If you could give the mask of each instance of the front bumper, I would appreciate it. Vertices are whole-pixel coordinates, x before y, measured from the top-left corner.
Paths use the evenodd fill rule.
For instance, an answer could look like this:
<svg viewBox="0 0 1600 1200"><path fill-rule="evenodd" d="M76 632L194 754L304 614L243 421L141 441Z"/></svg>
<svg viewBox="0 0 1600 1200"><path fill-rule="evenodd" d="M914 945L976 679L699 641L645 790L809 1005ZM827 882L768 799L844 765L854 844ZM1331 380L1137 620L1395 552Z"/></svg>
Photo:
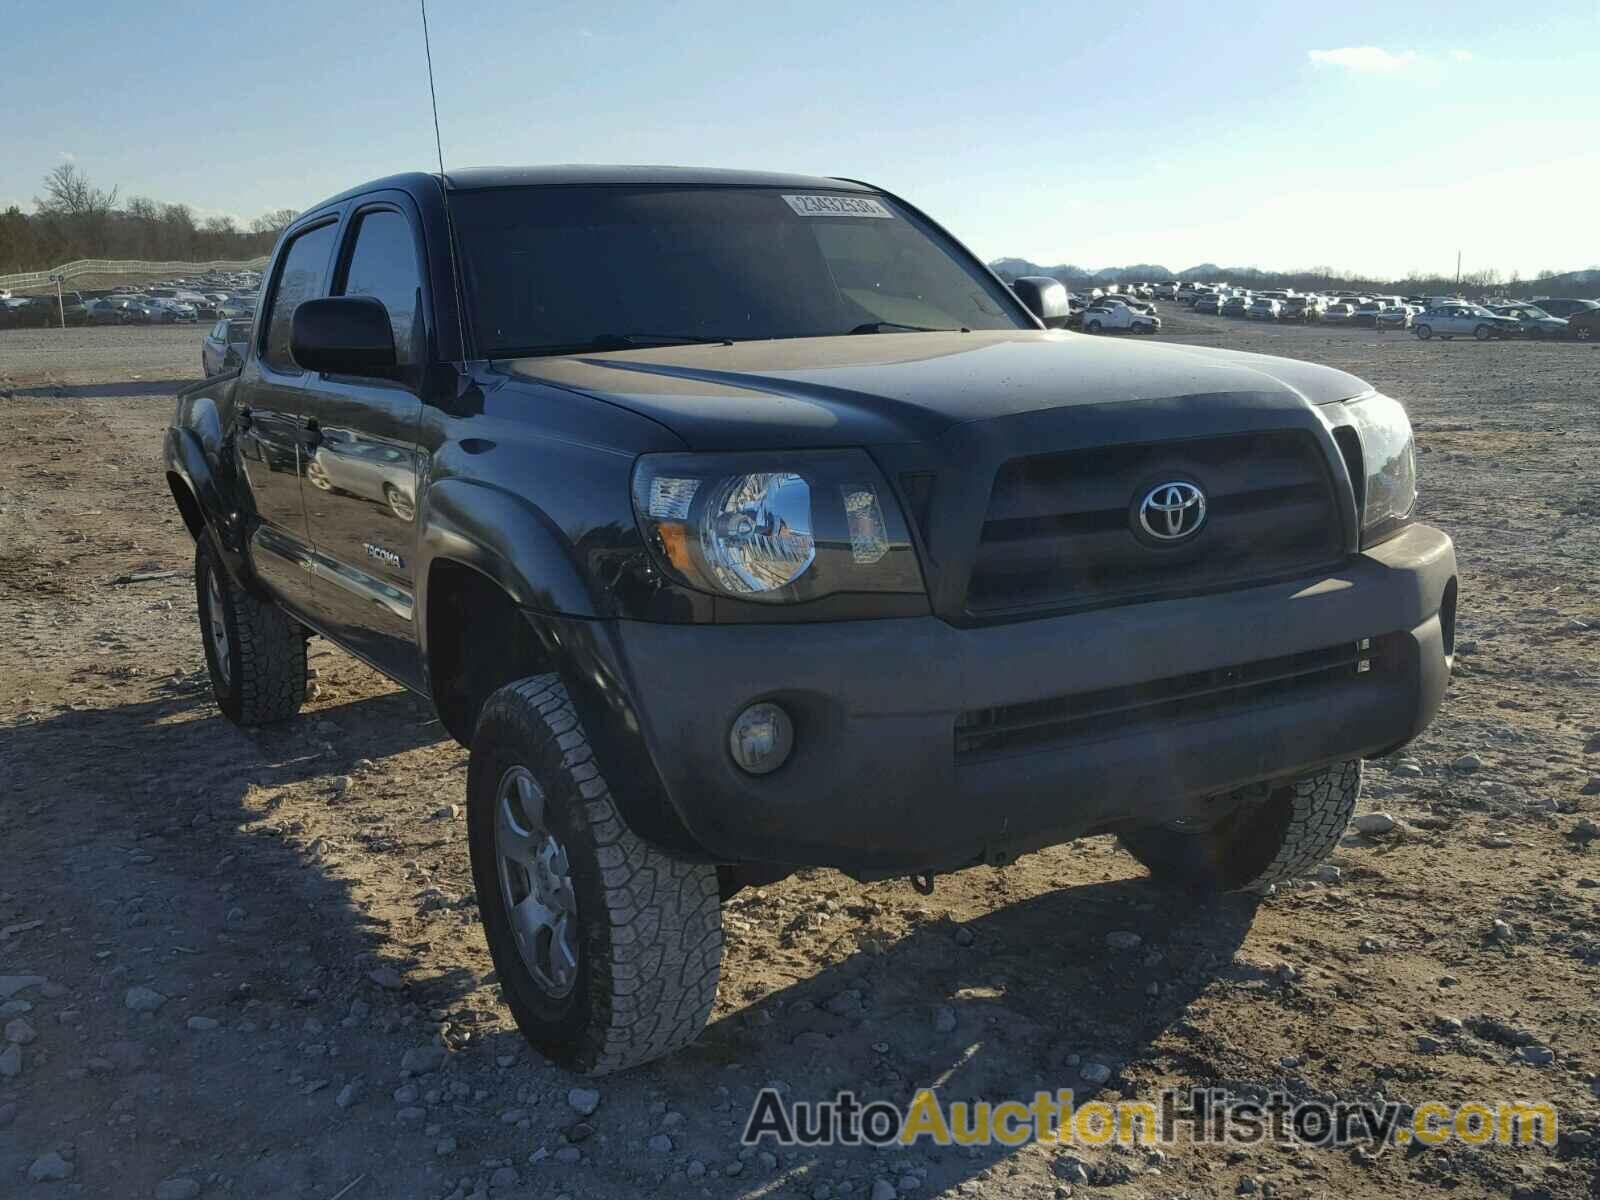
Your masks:
<svg viewBox="0 0 1600 1200"><path fill-rule="evenodd" d="M1267 586L982 628L957 628L934 617L813 624L705 626L616 622L608 638L660 781L690 834L720 860L832 866L862 873L911 872L1009 860L1019 853L1091 833L1166 821L1194 813L1205 797L1345 759L1387 752L1417 736L1435 714L1448 681L1455 612L1456 570L1452 541L1438 530L1415 525L1332 574ZM728 756L727 731L740 710L759 699L782 703L796 720L796 749L784 767L759 779L740 772ZM979 749L958 735L979 714L1070 710L1080 702L1111 706L1088 722L1075 720L1015 748ZM1369 638L1371 665L1255 688L1237 682L1271 675L1276 665L1361 646ZM1173 701L1175 680L1217 684L1203 694Z"/></svg>

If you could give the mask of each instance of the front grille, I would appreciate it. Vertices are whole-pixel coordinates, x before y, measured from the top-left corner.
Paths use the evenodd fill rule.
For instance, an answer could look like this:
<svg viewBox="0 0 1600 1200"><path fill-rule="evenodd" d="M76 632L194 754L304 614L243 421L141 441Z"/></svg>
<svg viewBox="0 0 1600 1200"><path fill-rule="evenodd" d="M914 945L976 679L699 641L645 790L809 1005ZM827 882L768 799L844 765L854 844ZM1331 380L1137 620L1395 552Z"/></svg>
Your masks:
<svg viewBox="0 0 1600 1200"><path fill-rule="evenodd" d="M966 596L966 612L980 618L1100 606L1215 590L1311 570L1339 561L1343 536L1326 462L1309 432L1283 431L1189 441L1106 447L1013 459L997 472ZM1142 543L1133 533L1134 507L1149 488L1170 479L1191 479L1207 493L1207 519L1197 535L1176 547L1160 548Z"/></svg>
<svg viewBox="0 0 1600 1200"><path fill-rule="evenodd" d="M962 712L954 726L957 758L1009 753L1136 732L1155 722L1162 725L1221 716L1270 703L1280 703L1314 694L1317 690L1366 678L1383 669L1392 652L1387 638L1377 638L1159 679L1143 683Z"/></svg>

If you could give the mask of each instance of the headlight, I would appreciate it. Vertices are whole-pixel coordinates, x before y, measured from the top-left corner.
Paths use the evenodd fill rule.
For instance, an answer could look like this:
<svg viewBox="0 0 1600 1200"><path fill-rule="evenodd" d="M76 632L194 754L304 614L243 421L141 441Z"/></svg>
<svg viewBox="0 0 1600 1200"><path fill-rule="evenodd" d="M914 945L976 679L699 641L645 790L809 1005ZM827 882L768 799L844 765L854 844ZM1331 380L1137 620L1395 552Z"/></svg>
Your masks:
<svg viewBox="0 0 1600 1200"><path fill-rule="evenodd" d="M1416 504L1417 486L1413 432L1403 407L1393 399L1379 394L1346 406L1359 435L1365 476L1362 492L1361 544L1364 548L1384 540L1409 522Z"/></svg>
<svg viewBox="0 0 1600 1200"><path fill-rule="evenodd" d="M656 562L669 577L692 588L749 601L794 603L843 592L924 593L922 579L900 509L872 461L861 451L775 453L644 455L635 468L632 493L636 517Z"/></svg>

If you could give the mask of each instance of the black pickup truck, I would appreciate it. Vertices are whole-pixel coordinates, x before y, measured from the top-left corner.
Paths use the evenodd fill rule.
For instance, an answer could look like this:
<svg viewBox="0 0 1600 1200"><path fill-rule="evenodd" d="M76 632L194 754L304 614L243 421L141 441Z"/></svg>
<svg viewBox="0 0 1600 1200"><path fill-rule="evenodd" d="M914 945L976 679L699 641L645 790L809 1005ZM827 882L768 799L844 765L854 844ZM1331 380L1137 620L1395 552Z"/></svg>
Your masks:
<svg viewBox="0 0 1600 1200"><path fill-rule="evenodd" d="M318 633L432 701L446 730L470 749L467 820L478 902L507 1001L528 1038L557 1060L598 1074L652 1059L691 1041L713 1005L721 953L720 896L806 865L915 880L1110 831L1159 879L1194 888L1260 889L1316 865L1341 835L1359 794L1361 759L1390 752L1422 731L1440 704L1450 668L1458 580L1450 538L1416 521L1413 435L1402 405L1347 374L1301 361L1065 333L1066 294L1053 279L1023 278L1009 287L922 212L881 189L842 179L659 168L472 169L384 178L313 206L279 240L241 369L183 392L165 443L166 478L195 543L198 614L218 705L243 725L289 719L306 698L306 639Z"/></svg>

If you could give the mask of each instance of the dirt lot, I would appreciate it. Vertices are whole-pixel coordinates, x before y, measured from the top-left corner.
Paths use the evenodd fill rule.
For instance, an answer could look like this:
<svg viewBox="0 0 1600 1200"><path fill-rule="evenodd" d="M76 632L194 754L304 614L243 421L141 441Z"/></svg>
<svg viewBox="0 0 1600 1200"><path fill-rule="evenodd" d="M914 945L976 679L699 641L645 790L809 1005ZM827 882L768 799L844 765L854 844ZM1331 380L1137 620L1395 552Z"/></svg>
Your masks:
<svg viewBox="0 0 1600 1200"><path fill-rule="evenodd" d="M642 1071L598 1081L592 1113L575 1079L526 1050L500 1002L477 923L461 819L465 758L420 703L318 641L316 696L299 722L246 734L219 718L210 699L193 609L190 542L171 505L157 459L173 390L198 370L200 328L0 333L0 1027L0 1196L468 1197L1002 1197L1592 1196L1600 1182L1600 854L1586 840L1600 794L1600 351L1568 344L1430 343L1367 331L1277 328L1171 315L1171 338L1312 358L1352 370L1408 403L1420 432L1424 516L1456 536L1462 567L1458 670L1441 720L1402 755L1369 766L1363 810L1393 814L1394 833L1346 838L1325 878L1264 899L1201 903L1160 893L1107 838L948 878L926 899L900 881L865 887L825 871L738 896L726 907L727 959L713 1024L691 1051ZM1025 1098L1060 1086L1114 1100L1177 1085L1365 1100L1549 1098L1569 1136L1558 1148L1334 1149L1173 1145L1162 1154L1095 1149L741 1150L738 1135L757 1088L776 1080L801 1099L845 1089L900 1102L930 1083L952 1098Z"/></svg>

